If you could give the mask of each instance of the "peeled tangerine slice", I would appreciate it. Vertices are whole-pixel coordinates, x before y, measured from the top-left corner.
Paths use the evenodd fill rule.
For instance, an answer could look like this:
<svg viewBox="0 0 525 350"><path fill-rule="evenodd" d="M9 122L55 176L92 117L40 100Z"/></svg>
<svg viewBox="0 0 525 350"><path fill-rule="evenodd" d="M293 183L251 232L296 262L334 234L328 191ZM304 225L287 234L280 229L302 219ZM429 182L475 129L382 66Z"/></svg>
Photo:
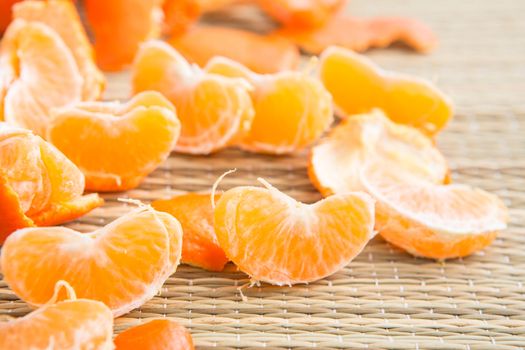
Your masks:
<svg viewBox="0 0 525 350"><path fill-rule="evenodd" d="M167 318L161 319L154 319L128 329L117 335L114 340L115 346L115 350L133 350L137 349L144 350L193 350L194 348L191 335L186 328L180 325L174 320Z"/></svg>
<svg viewBox="0 0 525 350"><path fill-rule="evenodd" d="M331 124L333 120L332 99L330 95L318 80L310 76L306 72L292 71L284 71L274 74L261 75L252 72L248 69L235 61L222 57L216 57L209 62L206 67L206 71L232 77L239 77L247 79L256 88L252 93L252 98L255 109L255 117L249 133L238 142L239 146L247 151L277 154L284 154L299 151L317 140Z"/></svg>
<svg viewBox="0 0 525 350"><path fill-rule="evenodd" d="M383 71L364 56L358 54L346 49L335 47L330 47L321 54L319 76L325 86L332 95L337 110L345 116L368 112L374 108L380 108L395 122L410 125L418 128L429 135L434 135L441 130L452 117L453 109L451 100L432 84L424 80L406 75Z"/></svg>
<svg viewBox="0 0 525 350"><path fill-rule="evenodd" d="M135 188L150 173L169 156L180 134L180 124L173 105L158 92L149 91L138 94L125 104L106 102L86 102L70 105L54 111L54 117L48 128L48 140L56 146L80 168L86 177L86 188L95 191L121 191Z"/></svg>
<svg viewBox="0 0 525 350"><path fill-rule="evenodd" d="M345 119L338 125L311 150L308 171L311 181L323 195L353 191L365 190L360 181L360 171L367 161L374 160L381 162L393 161L432 183L441 184L448 179L448 167L445 159L432 141L418 130L412 127L394 123L387 118L380 110L375 110L369 114L357 115Z"/></svg>
<svg viewBox="0 0 525 350"><path fill-rule="evenodd" d="M0 122L0 223L0 245L7 236L16 229L35 225L46 226L59 224L72 220L81 216L102 204L103 200L95 194L83 196L84 188L84 176L76 166L59 151L55 147L34 135L28 130L19 128Z"/></svg>
<svg viewBox="0 0 525 350"><path fill-rule="evenodd" d="M376 200L376 228L384 239L414 255L437 259L446 259L467 256L489 245L500 231L506 228L508 216L506 207L498 197L482 190L463 185L438 185L425 180L391 163L372 162L364 168L361 175L364 187Z"/></svg>
<svg viewBox="0 0 525 350"><path fill-rule="evenodd" d="M195 25L184 34L172 37L168 42L190 61L202 66L215 56L224 56L239 62L258 73L272 73L297 67L300 61L300 54L298 48L286 39L275 36L263 35L240 29L206 25Z"/></svg>
<svg viewBox="0 0 525 350"><path fill-rule="evenodd" d="M4 323L0 322L0 349L21 349L44 350L52 349L71 350L86 349L109 350L113 349L113 315L106 305L98 301L86 299L77 299L74 292L67 282L59 281L54 287L54 295L45 305L23 317ZM66 288L67 300L56 302L62 287Z"/></svg>
<svg viewBox="0 0 525 350"><path fill-rule="evenodd" d="M188 193L189 194L179 195L167 200L156 200L151 205L157 210L171 214L179 220L183 228L184 234L182 249L182 262L191 265L212 271L222 271L228 260L222 248L219 246L213 225L213 211L210 194ZM216 195L215 198L217 201L220 195Z"/></svg>
<svg viewBox="0 0 525 350"><path fill-rule="evenodd" d="M401 42L419 52L424 53L430 52L437 46L438 40L433 31L423 23L415 19L398 17L356 18L338 14L321 27L309 29L286 27L278 30L275 34L285 37L299 46L305 51L315 54L319 54L328 47L335 45L360 52L376 47L381 48L389 46L397 42Z"/></svg>
<svg viewBox="0 0 525 350"><path fill-rule="evenodd" d="M49 113L52 108L59 107L81 100L83 80L72 53L58 34L48 26L40 22L29 22L18 18L10 24L4 36L0 46L0 118L14 125L29 129L41 136L45 136L46 127L50 119Z"/></svg>
<svg viewBox="0 0 525 350"><path fill-rule="evenodd" d="M209 74L198 67L190 65L176 50L166 43L158 41L149 41L142 45L135 59L133 67L133 90L137 92L148 90L155 90L164 94L175 106L182 126L180 138L174 149L178 152L196 154L208 154L219 150L231 144L241 135L245 134L250 127L254 112L249 93L250 87L248 83L241 79L234 79L215 74Z"/></svg>
<svg viewBox="0 0 525 350"><path fill-rule="evenodd" d="M254 279L278 285L286 285L311 282L333 274L348 264L354 257L358 255L373 236L374 214L374 203L370 196L362 192L348 193L332 196L313 204L303 204L286 195L260 179L267 188L245 186L231 189L225 192L217 203L215 210L215 229L220 245L229 257L240 269Z"/></svg>
<svg viewBox="0 0 525 350"><path fill-rule="evenodd" d="M71 0L47 0L45 1L27 0L13 6L13 17L16 19L23 19L27 21L35 21L44 23L58 33L73 55L83 79L82 99L87 100L92 100L100 97L105 86L105 79L102 73L97 67L94 60L94 52L83 26L79 15L74 4Z"/></svg>
<svg viewBox="0 0 525 350"><path fill-rule="evenodd" d="M42 306L53 294L53 288L57 281L64 280L70 283L80 297L104 302L112 311L115 317L122 315L143 304L155 295L169 276L176 271L181 256L182 230L178 221L170 215L158 212L148 207L141 207L123 216L106 226L89 234L83 234L65 227L31 228L21 229L9 236L3 247L0 259L5 281L18 297L35 306Z"/></svg>

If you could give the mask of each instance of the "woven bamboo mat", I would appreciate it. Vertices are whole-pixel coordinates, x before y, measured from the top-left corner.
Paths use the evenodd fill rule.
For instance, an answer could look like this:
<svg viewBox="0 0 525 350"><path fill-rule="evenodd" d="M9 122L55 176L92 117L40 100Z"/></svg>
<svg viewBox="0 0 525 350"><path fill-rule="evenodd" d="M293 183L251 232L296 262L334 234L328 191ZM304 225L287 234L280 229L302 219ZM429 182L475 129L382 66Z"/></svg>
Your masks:
<svg viewBox="0 0 525 350"><path fill-rule="evenodd" d="M399 48L370 52L370 56L385 67L419 75L434 80L455 99L457 110L455 119L439 137L439 146L449 159L455 180L484 188L501 196L510 208L511 225L489 248L470 257L441 263L412 257L392 247L378 237L345 269L319 282L287 288L264 285L242 290L248 299L243 301L237 288L248 282L247 276L230 265L224 273L212 273L183 265L165 284L158 296L140 308L115 321L117 332L150 317L173 316L190 329L199 348L296 348L475 349L525 349L525 120L525 1L514 0L441 0L353 0L348 10L360 15L396 14L417 17L429 23L441 37L441 47L433 55L421 56ZM236 150L228 150L210 157L193 157L174 155L137 189L124 194L106 195L107 205L69 226L82 230L89 230L109 222L130 208L115 199L124 196L148 201L183 191L207 190L220 174L233 167L239 170L222 181L221 188L255 183L255 177L262 176L282 190L303 201L311 202L320 198L306 176L306 153L289 157L271 157L247 154ZM22 316L31 310L0 281L0 315ZM129 94L128 75L111 75L107 98L126 98ZM246 18L241 8L236 17ZM259 26L265 25L264 19L257 19Z"/></svg>

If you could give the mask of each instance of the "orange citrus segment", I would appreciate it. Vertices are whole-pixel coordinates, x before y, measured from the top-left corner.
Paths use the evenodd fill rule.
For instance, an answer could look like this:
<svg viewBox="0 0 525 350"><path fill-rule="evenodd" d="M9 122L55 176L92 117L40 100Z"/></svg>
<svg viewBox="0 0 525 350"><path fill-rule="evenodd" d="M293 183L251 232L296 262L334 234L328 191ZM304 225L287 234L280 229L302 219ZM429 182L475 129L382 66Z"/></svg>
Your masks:
<svg viewBox="0 0 525 350"><path fill-rule="evenodd" d="M435 185L391 163L380 163L372 162L362 169L362 182L365 188L377 201L376 214L376 228L386 240L414 255L438 259L463 257L483 248L492 242L498 231L505 229L508 218L506 208L499 198L482 190L463 185Z"/></svg>
<svg viewBox="0 0 525 350"><path fill-rule="evenodd" d="M21 2L13 7L13 17L30 21L36 21L44 23L58 33L64 42L69 48L74 57L83 80L82 99L87 100L98 99L101 95L105 86L105 79L103 75L97 67L94 61L94 53L75 6L71 0L52 0L38 1L32 0Z"/></svg>
<svg viewBox="0 0 525 350"><path fill-rule="evenodd" d="M154 90L163 93L176 107L178 116L181 121L181 135L174 149L179 152L198 154L207 154L222 149L230 144L238 137L246 132L250 125L253 117L253 108L248 91L250 88L244 80L227 78L219 75L206 73L196 66L192 66L173 48L167 44L159 41L151 41L142 45L136 57L133 69L133 88L135 92L147 90Z"/></svg>
<svg viewBox="0 0 525 350"><path fill-rule="evenodd" d="M95 38L95 50L98 63L105 70L120 70L132 62L141 42L160 35L162 18L162 0L85 0L85 8L88 21Z"/></svg>
<svg viewBox="0 0 525 350"><path fill-rule="evenodd" d="M8 235L18 229L28 227L34 226L34 222L25 215L17 194L9 185L5 176L0 171L0 245L2 245Z"/></svg>
<svg viewBox="0 0 525 350"><path fill-rule="evenodd" d="M202 66L215 56L224 56L239 62L257 73L274 73L282 70L293 69L298 66L300 59L299 49L286 39L274 36L265 36L244 30L217 26L197 25L182 35L170 38L168 42L190 61Z"/></svg>
<svg viewBox="0 0 525 350"><path fill-rule="evenodd" d="M63 202L53 203L44 210L31 216L31 218L37 226L51 226L60 224L74 220L99 207L103 205L104 200L96 194L90 194L88 195L82 196Z"/></svg>
<svg viewBox="0 0 525 350"><path fill-rule="evenodd" d="M2 249L1 262L5 281L19 297L32 305L41 306L51 297L55 283L60 280L66 280L76 290L79 297L101 301L108 305L115 316L119 316L143 304L154 296L168 277L173 273L180 260L182 237L182 230L179 223L172 217L149 208L139 208L99 230L89 234L83 234L63 227L33 228L19 230L8 237ZM176 230L168 233L168 227ZM171 223L166 226L165 221Z"/></svg>
<svg viewBox="0 0 525 350"><path fill-rule="evenodd" d="M315 54L319 54L328 47L336 45L359 52L366 51L371 48L383 48L400 41L419 52L426 53L432 51L436 46L438 41L431 29L421 22L413 19L397 17L358 18L339 15L331 19L322 27L310 29L294 28L281 28L276 34L292 41L306 51Z"/></svg>
<svg viewBox="0 0 525 350"><path fill-rule="evenodd" d="M411 125L420 129L429 135L433 135L442 129L451 118L453 113L452 103L449 98L442 93L429 82L414 77L383 71L364 56L342 48L330 47L322 53L319 71L319 76L325 86L332 95L338 111L345 115L349 115L368 112L374 108L381 108L394 122Z"/></svg>
<svg viewBox="0 0 525 350"><path fill-rule="evenodd" d="M320 26L327 22L330 18L342 8L347 1L345 0L274 0L270 1L266 0L257 0L262 9L275 19L286 26L294 28L308 28Z"/></svg>
<svg viewBox="0 0 525 350"><path fill-rule="evenodd" d="M170 102L157 92L145 92L138 95L126 104L122 105L113 103L99 102L82 103L65 107L55 111L53 120L48 129L48 139L76 164L86 176L86 188L95 191L120 191L134 188L161 163L167 159L177 140L180 132L180 123Z"/></svg>
<svg viewBox="0 0 525 350"><path fill-rule="evenodd" d="M363 190L359 172L367 162L374 160L378 162L395 162L402 167L433 183L442 184L448 176L448 167L445 159L436 147L433 141L428 138L417 129L392 122L380 110L374 110L372 113L352 116L344 120L337 126L311 150L308 168L310 179L323 195L327 195L352 191Z"/></svg>
<svg viewBox="0 0 525 350"><path fill-rule="evenodd" d="M87 349L108 350L113 349L112 335L113 331L113 316L110 310L103 303L92 300L74 298L56 303L52 301L23 317L4 323L0 322L0 349L51 349L70 350ZM58 289L52 299L57 299Z"/></svg>
<svg viewBox="0 0 525 350"><path fill-rule="evenodd" d="M332 274L347 265L364 247L373 235L374 209L372 198L363 193L348 193L329 197L314 204L303 204L267 185L267 188L253 187L237 187L225 192L217 203L215 211L215 229L219 243L227 255L240 269L254 279L280 285L311 282Z"/></svg>
<svg viewBox="0 0 525 350"><path fill-rule="evenodd" d="M82 93L82 79L73 56L71 52L57 33L45 24L38 22L28 22L24 20L18 19L11 23L5 34L0 47L0 71L5 71L0 78L0 95L3 118L9 123L33 130L36 134L44 136L47 124L50 119L49 113L52 108L61 106L80 100Z"/></svg>
<svg viewBox="0 0 525 350"><path fill-rule="evenodd" d="M307 73L292 71L284 71L274 74L261 75L251 72L247 68L236 62L223 57L216 57L210 61L206 67L207 72L216 73L231 77L247 78L256 89L251 93L255 110L255 118L248 134L239 141L239 146L247 151L279 154L292 153L300 150L317 140L330 125L333 119L332 104L331 96L317 79L310 77Z"/></svg>
<svg viewBox="0 0 525 350"><path fill-rule="evenodd" d="M132 350L136 349L147 350L194 350L191 334L182 326L173 320L165 319L155 319L130 328L116 336L114 340L115 346L115 350Z"/></svg>
<svg viewBox="0 0 525 350"><path fill-rule="evenodd" d="M191 265L212 271L222 271L228 260L224 252L218 243L213 226L213 209L211 205L210 194L204 194L191 193L183 195L179 195L167 200L156 200L151 205L157 210L171 214L180 221L184 234L182 248L182 262ZM220 195L215 195L216 201Z"/></svg>

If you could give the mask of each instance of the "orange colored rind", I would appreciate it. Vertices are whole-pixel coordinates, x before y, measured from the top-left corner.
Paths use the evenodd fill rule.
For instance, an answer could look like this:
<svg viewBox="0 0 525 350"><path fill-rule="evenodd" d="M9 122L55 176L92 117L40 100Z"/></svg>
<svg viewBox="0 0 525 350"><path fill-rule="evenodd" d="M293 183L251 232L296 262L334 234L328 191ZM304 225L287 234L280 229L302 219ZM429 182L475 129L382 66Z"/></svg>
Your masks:
<svg viewBox="0 0 525 350"><path fill-rule="evenodd" d="M360 192L335 195L313 204L304 204L297 201L265 183L266 188L242 186L231 189L225 192L218 201L215 210L214 223L218 241L228 257L237 265L240 270L248 274L252 279L278 285L286 285L311 282L333 274L346 265L359 253L373 236L374 212L373 201L370 196Z"/></svg>
<svg viewBox="0 0 525 350"><path fill-rule="evenodd" d="M222 271L228 260L224 252L218 243L213 226L213 211L210 194L187 193L189 194L179 195L167 200L156 200L151 205L157 210L171 214L180 221L184 233L182 249L182 262L191 265L212 271ZM218 200L220 196L216 195L214 200Z"/></svg>
<svg viewBox="0 0 525 350"><path fill-rule="evenodd" d="M40 22L29 22L21 19L17 19L11 23L4 36L0 46L0 118L14 125L29 129L41 136L45 136L47 125L50 119L49 111L53 108L81 100L83 80L72 53L58 34L48 26Z"/></svg>
<svg viewBox="0 0 525 350"><path fill-rule="evenodd" d="M467 256L489 245L500 231L506 228L508 216L506 207L498 197L482 190L463 185L440 185L431 183L393 164L372 162L362 169L361 177L365 188L376 200L376 228L384 239L414 255L441 260Z"/></svg>
<svg viewBox="0 0 525 350"><path fill-rule="evenodd" d="M275 36L262 35L244 30L217 26L201 25L196 25L182 35L171 37L168 42L174 47L188 60L203 66L212 58L216 56L223 56L239 62L255 72L260 73L275 73L279 71L296 68L301 60L298 48L286 39Z"/></svg>
<svg viewBox="0 0 525 350"><path fill-rule="evenodd" d="M71 105L54 111L53 119L48 128L48 139L77 165L86 176L86 189L96 191L121 191L134 188L161 163L167 159L177 140L180 132L180 124L173 105L159 93L151 91L138 94L125 104L102 102L90 102Z"/></svg>
<svg viewBox="0 0 525 350"><path fill-rule="evenodd" d="M344 120L316 145L311 149L308 167L308 174L315 187L325 196L336 193L344 193L352 191L364 190L360 180L360 171L369 161L384 162L396 162L398 167L402 167L424 179L436 184L443 184L448 177L449 170L445 159L433 142L418 130L414 128L392 122L379 109L367 114L352 116Z"/></svg>
<svg viewBox="0 0 525 350"><path fill-rule="evenodd" d="M180 325L175 321L167 318L161 319L154 319L133 327L129 328L116 336L114 341L115 345L115 350L132 350L136 349L147 350L193 350L194 348L191 335L186 328Z"/></svg>
<svg viewBox="0 0 525 350"><path fill-rule="evenodd" d="M0 322L0 349L56 349L67 350L90 349L108 350L113 349L112 337L113 333L113 316L110 310L101 302L85 299L76 299L71 287L65 281L59 281L54 287L54 295L45 305L23 317L18 318L8 322ZM67 300L56 302L62 287L66 287Z"/></svg>
<svg viewBox="0 0 525 350"><path fill-rule="evenodd" d="M449 98L440 91L432 84L422 79L390 72L385 72L365 57L346 49L335 47L329 47L321 56L318 75L326 88L331 93L338 112L344 116L368 112L374 108L381 108L391 120L397 123L410 125L418 128L428 135L434 135L440 131L453 116L453 106Z"/></svg>
<svg viewBox="0 0 525 350"><path fill-rule="evenodd" d="M101 301L111 309L115 317L126 313L140 306L155 295L166 280L176 269L180 259L182 240L182 230L177 220L168 214L157 212L147 206L135 210L121 217L103 228L89 234L83 234L67 228L59 227L21 229L9 236L4 244L0 258L5 281L19 297L34 306L41 306L52 296L55 283L60 280L65 280L76 290L79 297Z"/></svg>
<svg viewBox="0 0 525 350"><path fill-rule="evenodd" d="M298 45L302 49L313 54L319 54L330 46L337 46L359 52L363 52L373 48L382 48L387 47L395 43L400 42L420 53L429 53L437 46L438 42L436 35L423 23L415 19L396 17L358 18L339 15L331 19L322 27L307 29L291 27L286 27L278 30L275 34L283 37Z"/></svg>
<svg viewBox="0 0 525 350"><path fill-rule="evenodd" d="M173 48L164 42L156 41L149 41L141 46L134 63L133 70L133 91L138 92L148 90L154 90L163 93L176 107L178 116L181 122L181 135L174 149L176 152L195 154L207 154L215 152L233 143L249 129L254 113L249 93L250 87L247 82L241 79L234 79L215 74L210 74L196 66L190 64Z"/></svg>
<svg viewBox="0 0 525 350"><path fill-rule="evenodd" d="M258 3L265 12L273 18L287 27L296 28L311 28L321 26L327 22L346 4L347 0L271 0L258 0Z"/></svg>
<svg viewBox="0 0 525 350"><path fill-rule="evenodd" d="M227 76L247 79L255 88L252 92L252 98L255 111L255 117L252 125L247 135L239 140L238 146L247 151L275 154L285 154L300 151L317 140L330 125L333 120L332 100L330 95L318 80L310 76L307 72L293 71L283 71L278 73L261 75L253 72L235 61L222 57L216 57L209 62L206 67L206 71Z"/></svg>

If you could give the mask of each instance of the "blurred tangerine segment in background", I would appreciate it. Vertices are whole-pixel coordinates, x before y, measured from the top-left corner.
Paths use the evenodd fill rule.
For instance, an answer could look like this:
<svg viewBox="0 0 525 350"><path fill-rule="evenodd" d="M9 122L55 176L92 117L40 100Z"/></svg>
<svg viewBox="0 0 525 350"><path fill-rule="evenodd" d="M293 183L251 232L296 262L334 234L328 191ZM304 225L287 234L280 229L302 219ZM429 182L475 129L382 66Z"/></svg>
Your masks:
<svg viewBox="0 0 525 350"><path fill-rule="evenodd" d="M102 69L110 71L121 70L132 62L141 42L160 35L163 15L162 10L162 0L84 0L88 21L94 35L96 56L98 63Z"/></svg>
<svg viewBox="0 0 525 350"><path fill-rule="evenodd" d="M48 139L76 164L86 176L86 188L95 191L120 191L132 189L139 185L141 181L167 159L176 143L180 133L180 124L173 105L158 92L148 91L134 96L128 103L122 104L115 102L83 102L58 109L53 112L53 119L49 127Z"/></svg>
<svg viewBox="0 0 525 350"><path fill-rule="evenodd" d="M157 319L149 320L142 324L129 328L116 336L114 340L115 346L115 350L133 350L137 349L144 350L193 350L194 348L191 335L186 328L180 325L175 321L167 318Z"/></svg>
<svg viewBox="0 0 525 350"><path fill-rule="evenodd" d="M5 223L0 233L0 244L14 229L35 224L44 226L59 224L79 217L102 204L103 200L95 194L83 196L84 188L84 177L78 168L57 149L39 137L34 135L28 130L14 127L5 123L0 123L0 181L2 200L2 210L1 217L11 221Z"/></svg>
<svg viewBox="0 0 525 350"><path fill-rule="evenodd" d="M330 20L338 11L342 9L348 0L262 0L258 0L258 3L264 11L273 18L287 27L298 28L309 28L321 26Z"/></svg>
<svg viewBox="0 0 525 350"><path fill-rule="evenodd" d="M364 56L347 49L336 47L331 47L322 52L319 68L319 77L327 89L332 95L337 112L344 117L356 114L369 112L374 108L381 108L388 117L397 123L410 125L418 128L428 135L434 135L440 131L453 116L453 107L450 98L444 94L428 81L407 75L384 71L370 60Z"/></svg>
<svg viewBox="0 0 525 350"><path fill-rule="evenodd" d="M179 195L167 200L156 200L151 205L157 210L171 214L179 220L182 226L184 234L182 252L182 262L191 265L212 271L222 271L228 259L220 246L219 246L213 225L213 210L211 202L211 194L188 193L188 194ZM219 199L221 195L216 195L215 200Z"/></svg>
<svg viewBox="0 0 525 350"><path fill-rule="evenodd" d="M216 57L210 61L206 67L207 71L231 77L241 77L247 79L255 88L252 92L252 98L255 110L255 116L252 127L244 138L240 139L238 145L247 151L275 154L283 154L296 152L316 141L330 125L333 119L332 100L330 95L319 81L306 72L298 71L283 71L273 74L256 74L237 62L223 57Z"/></svg>
<svg viewBox="0 0 525 350"><path fill-rule="evenodd" d="M85 100L91 100L100 98L105 86L105 78L102 73L95 64L94 52L83 26L75 6L71 0L48 0L44 1L27 1L17 4L13 7L13 15L15 19L23 19L27 21L34 21L41 22L47 25L57 32L65 43L69 48L75 59L78 68L83 78L83 91L82 98Z"/></svg>
<svg viewBox="0 0 525 350"><path fill-rule="evenodd" d="M148 90L154 90L162 93L175 105L181 124L181 135L174 151L193 154L209 154L230 145L247 132L250 127L254 113L249 93L251 86L244 79L234 79L215 74L211 74L194 65L189 64L175 49L166 43L159 41L153 40L143 44L136 57L133 67L132 77L133 91L138 92Z"/></svg>
<svg viewBox="0 0 525 350"><path fill-rule="evenodd" d="M11 124L32 130L37 134L45 137L46 129L50 119L50 112L52 108L63 106L70 103L80 101L82 97L83 80L73 55L60 36L50 27L40 22L28 21L17 19L10 24L0 44L0 116Z"/></svg>
<svg viewBox="0 0 525 350"><path fill-rule="evenodd" d="M288 39L306 51L313 54L319 54L327 48L334 45L360 52L366 51L372 48L384 48L395 43L400 42L417 51L423 53L431 52L437 45L437 38L430 28L423 23L415 19L396 17L358 18L341 15L337 15L321 27L307 29L291 27L287 27L277 30L275 34Z"/></svg>
<svg viewBox="0 0 525 350"><path fill-rule="evenodd" d="M262 35L244 30L217 26L195 25L184 34L170 38L168 42L190 61L202 66L215 56L223 56L239 62L255 72L260 73L274 73L282 70L293 69L297 67L300 61L300 54L298 48L286 39L275 36Z"/></svg>
<svg viewBox="0 0 525 350"><path fill-rule="evenodd" d="M53 294L54 285L60 280L67 280L77 292L78 297L101 301L107 305L116 317L139 307L155 295L169 276L175 272L180 260L182 244L182 229L177 220L168 214L155 211L149 207L142 207L132 211L109 224L91 233L82 233L63 227L28 228L17 231L8 237L2 249L1 261L5 283L23 300L34 306L43 306Z"/></svg>

